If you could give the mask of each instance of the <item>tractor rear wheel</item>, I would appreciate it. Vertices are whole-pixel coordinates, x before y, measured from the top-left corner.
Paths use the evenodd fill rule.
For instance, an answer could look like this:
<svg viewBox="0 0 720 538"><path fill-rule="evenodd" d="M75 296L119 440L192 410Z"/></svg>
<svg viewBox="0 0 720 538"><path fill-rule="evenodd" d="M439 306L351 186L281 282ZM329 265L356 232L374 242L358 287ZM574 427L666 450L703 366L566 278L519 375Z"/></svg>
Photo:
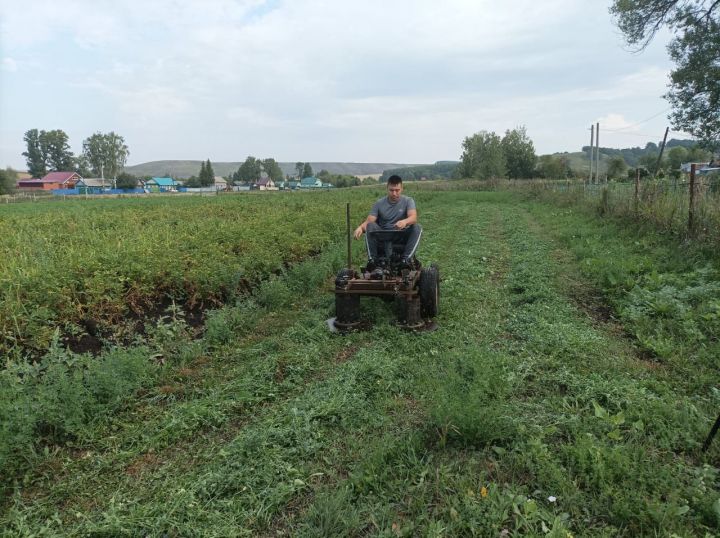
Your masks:
<svg viewBox="0 0 720 538"><path fill-rule="evenodd" d="M432 318L438 315L439 309L439 283L440 281L439 270L436 264L431 264L430 267L421 269L419 288L421 303L421 310L423 318Z"/></svg>

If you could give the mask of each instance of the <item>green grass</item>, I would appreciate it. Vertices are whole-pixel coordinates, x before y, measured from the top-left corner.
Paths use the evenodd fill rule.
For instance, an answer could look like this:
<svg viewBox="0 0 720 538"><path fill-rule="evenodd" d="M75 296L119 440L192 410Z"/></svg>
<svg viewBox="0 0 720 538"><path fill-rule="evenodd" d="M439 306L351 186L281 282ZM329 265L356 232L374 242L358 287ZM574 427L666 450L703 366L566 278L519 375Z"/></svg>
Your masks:
<svg viewBox="0 0 720 538"><path fill-rule="evenodd" d="M29 463L8 486L0 524L7 536L245 536L618 536L714 535L719 520L717 444L705 455L699 449L720 404L714 388L713 322L702 302L714 300L714 261L699 252L683 252L662 238L628 231L572 211L526 202L511 193L423 192L417 195L424 230L420 260L439 262L442 277L440 331L418 334L406 333L391 325L392 314L382 302L363 301L363 314L375 320L372 330L339 337L326 331L324 320L332 315L331 274L344 255L339 244L317 258L270 279L254 295L213 312L202 339L190 340L180 319L167 318L138 348L164 358L146 384L134 389L135 398L107 399L97 418L61 437L36 446ZM657 311L660 298L672 304ZM81 359L65 352L65 362Z"/></svg>

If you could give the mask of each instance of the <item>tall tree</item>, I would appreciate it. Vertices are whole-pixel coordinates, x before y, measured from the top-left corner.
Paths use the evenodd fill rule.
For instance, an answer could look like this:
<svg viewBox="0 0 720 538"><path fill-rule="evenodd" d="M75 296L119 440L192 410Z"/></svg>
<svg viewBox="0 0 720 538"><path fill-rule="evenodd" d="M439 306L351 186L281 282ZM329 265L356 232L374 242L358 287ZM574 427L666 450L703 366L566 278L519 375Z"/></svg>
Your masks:
<svg viewBox="0 0 720 538"><path fill-rule="evenodd" d="M118 175L123 169L129 155L129 148L125 145L123 137L113 132L104 134L99 132L92 135L83 141L83 155L92 168L93 173L104 179L107 177L113 179L114 185Z"/></svg>
<svg viewBox="0 0 720 538"><path fill-rule="evenodd" d="M206 166L204 161L201 161L201 164L200 171L198 175L198 182L200 186L205 186L204 184L206 180Z"/></svg>
<svg viewBox="0 0 720 538"><path fill-rule="evenodd" d="M74 169L75 162L73 153L70 150L68 135L62 130L58 129L50 131L41 131L39 137L40 147L45 156L47 168L52 171L69 171Z"/></svg>
<svg viewBox="0 0 720 538"><path fill-rule="evenodd" d="M279 165L274 158L267 158L262 161L262 165L263 169L270 178L275 182L282 181L283 177L283 172Z"/></svg>
<svg viewBox="0 0 720 538"><path fill-rule="evenodd" d="M24 134L24 138L27 148L22 154L26 159L28 171L33 178L40 178L47 174L46 158L40 145L40 134L38 129L31 129Z"/></svg>
<svg viewBox="0 0 720 538"><path fill-rule="evenodd" d="M111 132L106 135L110 169L109 170L115 184L118 175L123 169L129 155L129 150L124 141L123 137L113 132Z"/></svg>
<svg viewBox="0 0 720 538"><path fill-rule="evenodd" d="M314 173L312 167L309 162L305 162L303 166L302 177L304 178L308 177L312 177Z"/></svg>
<svg viewBox="0 0 720 538"><path fill-rule="evenodd" d="M533 142L527 135L526 129L523 125L512 130L507 130L501 142L506 164L508 177L513 179L528 178L532 178L534 173L537 159Z"/></svg>
<svg viewBox="0 0 720 538"><path fill-rule="evenodd" d="M670 74L670 90L665 96L672 106L671 120L673 128L689 132L709 148L717 148L720 144L720 0L613 0L610 11L616 18L617 25L623 33L628 44L642 51L662 27L668 28L674 35L668 46L669 55L677 66Z"/></svg>
<svg viewBox="0 0 720 538"><path fill-rule="evenodd" d="M210 159L207 159L205 166L206 174L207 178L208 186L213 185L214 185L215 181L215 173L211 163Z"/></svg>
<svg viewBox="0 0 720 538"><path fill-rule="evenodd" d="M262 171L262 166L260 161L253 156L248 156L238 170L235 179L239 181L250 183L254 182L260 179Z"/></svg>
<svg viewBox="0 0 720 538"><path fill-rule="evenodd" d="M303 173L304 163L300 162L296 162L295 167L297 178L300 179L303 177Z"/></svg>
<svg viewBox="0 0 720 538"><path fill-rule="evenodd" d="M459 172L461 177L484 179L505 177L506 173L506 165L500 136L493 132L482 131L464 139L462 143L463 150Z"/></svg>

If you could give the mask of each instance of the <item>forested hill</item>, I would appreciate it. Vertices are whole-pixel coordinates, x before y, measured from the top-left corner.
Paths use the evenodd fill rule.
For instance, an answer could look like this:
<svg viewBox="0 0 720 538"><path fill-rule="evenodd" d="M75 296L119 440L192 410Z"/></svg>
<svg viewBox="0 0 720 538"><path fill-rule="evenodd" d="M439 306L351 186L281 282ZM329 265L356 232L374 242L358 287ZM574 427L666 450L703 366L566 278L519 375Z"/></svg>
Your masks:
<svg viewBox="0 0 720 538"><path fill-rule="evenodd" d="M137 176L188 178L199 174L201 161L189 160L164 160L162 161L153 161L125 167L125 171ZM418 165L397 163L365 163L343 162L311 162L312 170L317 173L324 169L333 174L345 174L358 176L376 174L382 174L384 170ZM215 175L227 176L238 170L242 162L211 162ZM295 163L281 162L279 164L284 174L295 175Z"/></svg>
<svg viewBox="0 0 720 538"><path fill-rule="evenodd" d="M392 175L398 175L405 180L438 179L451 179L460 161L438 161L434 164L418 165L386 169L379 180L384 181Z"/></svg>
<svg viewBox="0 0 720 538"><path fill-rule="evenodd" d="M659 150L659 144L648 142L644 148L639 147L625 148L620 149L612 148L600 147L600 154L610 157L619 156L623 157L628 166L634 167L638 165L642 157L648 154L657 157ZM691 140L685 140L671 139L666 144L665 151L675 147L683 147L687 149L694 148L698 142ZM589 155L590 146L583 146L582 151L586 156Z"/></svg>

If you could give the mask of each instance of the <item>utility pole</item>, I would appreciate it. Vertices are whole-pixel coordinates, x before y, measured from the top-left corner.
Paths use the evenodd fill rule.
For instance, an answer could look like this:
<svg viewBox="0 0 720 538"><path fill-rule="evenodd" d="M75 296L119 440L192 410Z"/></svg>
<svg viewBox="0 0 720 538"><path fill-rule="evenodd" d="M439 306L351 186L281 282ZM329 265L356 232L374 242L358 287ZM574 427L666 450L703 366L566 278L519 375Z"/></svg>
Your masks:
<svg viewBox="0 0 720 538"><path fill-rule="evenodd" d="M589 184L592 184L593 180L593 163L594 141L594 125L591 125L590 132L591 130L590 150L590 154L589 158L590 164L590 169Z"/></svg>
<svg viewBox="0 0 720 538"><path fill-rule="evenodd" d="M669 127L666 127L666 130L663 139L655 169L654 176L654 180L657 176L657 175L663 154L666 143L667 136L669 131Z"/></svg>
<svg viewBox="0 0 720 538"><path fill-rule="evenodd" d="M595 171L596 179L596 183L600 184L599 175L600 154L599 151L599 121L596 124L596 138L595 136L596 144L596 162Z"/></svg>

